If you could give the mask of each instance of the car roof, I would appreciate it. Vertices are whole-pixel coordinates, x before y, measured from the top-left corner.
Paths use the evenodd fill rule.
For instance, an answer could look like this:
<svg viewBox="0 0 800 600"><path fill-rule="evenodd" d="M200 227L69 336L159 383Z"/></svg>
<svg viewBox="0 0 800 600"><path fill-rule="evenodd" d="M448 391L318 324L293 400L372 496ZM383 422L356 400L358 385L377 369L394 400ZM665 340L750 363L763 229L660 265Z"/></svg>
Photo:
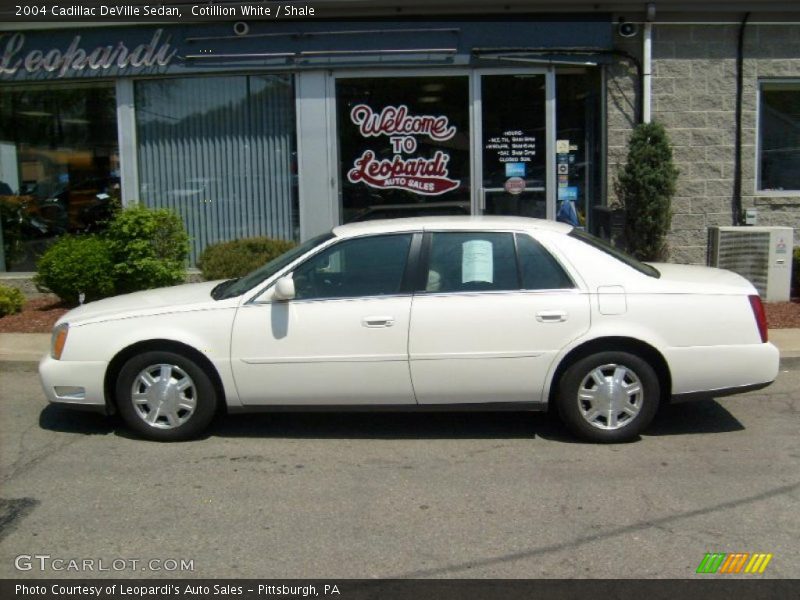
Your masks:
<svg viewBox="0 0 800 600"><path fill-rule="evenodd" d="M570 225L544 219L510 216L458 216L449 216L413 217L375 220L351 223L338 226L333 229L333 233L338 237L350 237L369 234L392 233L425 230L542 230L566 234L574 228Z"/></svg>

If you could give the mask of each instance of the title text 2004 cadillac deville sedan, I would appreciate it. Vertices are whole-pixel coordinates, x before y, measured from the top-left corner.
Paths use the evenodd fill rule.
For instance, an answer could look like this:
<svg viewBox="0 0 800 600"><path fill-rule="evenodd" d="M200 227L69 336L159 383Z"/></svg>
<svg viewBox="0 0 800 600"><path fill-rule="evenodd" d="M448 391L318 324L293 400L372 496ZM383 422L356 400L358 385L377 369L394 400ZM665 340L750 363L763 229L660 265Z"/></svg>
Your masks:
<svg viewBox="0 0 800 600"><path fill-rule="evenodd" d="M566 425L585 440L612 442L632 439L650 423L659 403L672 399L733 393L767 385L777 376L779 351L767 341L767 326L758 293L748 281L731 272L703 267L640 263L566 225L533 219L490 217L452 217L391 220L345 225L305 243L241 279L187 285L120 296L84 305L66 314L55 326L51 353L40 362L40 374L48 400L70 406L120 412L128 425L149 439L178 440L198 435L222 408L230 412L263 409L385 407L401 409L543 409L554 402Z"/></svg>

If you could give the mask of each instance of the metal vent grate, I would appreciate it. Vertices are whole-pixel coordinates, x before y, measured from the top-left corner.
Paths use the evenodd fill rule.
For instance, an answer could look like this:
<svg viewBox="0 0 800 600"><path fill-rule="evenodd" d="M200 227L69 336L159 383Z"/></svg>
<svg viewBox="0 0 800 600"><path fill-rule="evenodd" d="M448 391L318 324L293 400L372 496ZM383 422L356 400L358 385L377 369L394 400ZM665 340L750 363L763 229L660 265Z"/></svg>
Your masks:
<svg viewBox="0 0 800 600"><path fill-rule="evenodd" d="M718 267L738 273L747 279L755 286L762 297L766 297L767 287L770 244L770 233L762 231L752 232L742 231L720 230L718 242Z"/></svg>

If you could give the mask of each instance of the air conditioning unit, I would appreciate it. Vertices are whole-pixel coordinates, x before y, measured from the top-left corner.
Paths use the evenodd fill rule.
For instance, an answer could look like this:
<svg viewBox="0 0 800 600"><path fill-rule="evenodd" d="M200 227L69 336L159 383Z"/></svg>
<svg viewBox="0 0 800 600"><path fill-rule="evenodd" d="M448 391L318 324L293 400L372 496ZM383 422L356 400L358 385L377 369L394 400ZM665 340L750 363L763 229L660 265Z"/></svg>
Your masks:
<svg viewBox="0 0 800 600"><path fill-rule="evenodd" d="M789 227L750 227L720 226L709 228L707 263L711 266L722 268L738 273L750 281L757 289L762 299L769 302L790 301L793 242L793 229Z"/></svg>

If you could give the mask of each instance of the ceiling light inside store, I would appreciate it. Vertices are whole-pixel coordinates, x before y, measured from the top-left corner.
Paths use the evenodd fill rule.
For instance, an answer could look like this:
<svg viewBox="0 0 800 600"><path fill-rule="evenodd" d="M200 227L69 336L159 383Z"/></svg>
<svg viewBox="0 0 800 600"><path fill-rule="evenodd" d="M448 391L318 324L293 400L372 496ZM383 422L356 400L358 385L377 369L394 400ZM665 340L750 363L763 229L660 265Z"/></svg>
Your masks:
<svg viewBox="0 0 800 600"><path fill-rule="evenodd" d="M52 117L53 115L52 113L43 111L36 111L32 110L30 111L18 111L18 115L37 117Z"/></svg>

